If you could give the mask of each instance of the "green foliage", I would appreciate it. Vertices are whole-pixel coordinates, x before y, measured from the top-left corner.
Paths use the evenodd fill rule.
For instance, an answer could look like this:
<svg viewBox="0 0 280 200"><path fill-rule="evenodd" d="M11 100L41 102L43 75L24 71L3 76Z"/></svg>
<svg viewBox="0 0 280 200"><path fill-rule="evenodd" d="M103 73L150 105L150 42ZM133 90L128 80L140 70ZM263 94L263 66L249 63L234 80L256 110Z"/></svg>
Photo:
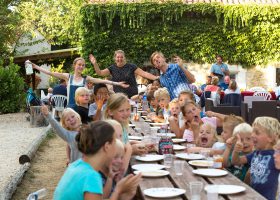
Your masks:
<svg viewBox="0 0 280 200"><path fill-rule="evenodd" d="M117 3L95 4L86 5L81 9L82 21L82 53L85 58L88 57L89 53L95 52L98 62L102 63L102 68L106 67L113 62L112 57L115 50L120 49L124 50L128 59L132 62L141 65L148 60L153 51L160 50L168 57L174 54L178 54L186 60L202 63L208 62L209 63L213 62L216 54L221 54L230 63L240 64L244 66L260 65L264 65L270 62L279 62L280 58L280 6L264 5L229 5L201 3L193 4L184 4L177 2L171 2L158 4L153 2L145 2L141 3Z"/></svg>
<svg viewBox="0 0 280 200"><path fill-rule="evenodd" d="M0 114L9 113L19 112L22 105L22 102L26 102L24 100L24 82L23 78L19 75L19 71L20 67L17 65L13 64L9 64L9 65L4 67L2 62L0 60L0 86L1 84L0 93Z"/></svg>

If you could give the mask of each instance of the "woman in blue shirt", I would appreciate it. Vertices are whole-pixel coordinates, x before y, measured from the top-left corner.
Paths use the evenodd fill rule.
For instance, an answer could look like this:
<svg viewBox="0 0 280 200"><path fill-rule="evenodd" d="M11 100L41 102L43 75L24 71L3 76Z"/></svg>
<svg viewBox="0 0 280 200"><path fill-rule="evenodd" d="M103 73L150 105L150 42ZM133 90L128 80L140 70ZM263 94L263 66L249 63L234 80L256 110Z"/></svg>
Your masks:
<svg viewBox="0 0 280 200"><path fill-rule="evenodd" d="M104 168L108 168L116 153L116 134L113 127L106 122L102 121L97 121L89 124L82 128L76 137L77 144L79 151L83 153L83 158L72 163L67 169L59 182L54 194L54 200L80 200L84 199L89 200L101 200L103 194L102 179L98 171ZM136 188L140 180L141 175L139 176L128 175L128 176L119 181L110 199L112 200L123 199L131 199L135 194Z"/></svg>

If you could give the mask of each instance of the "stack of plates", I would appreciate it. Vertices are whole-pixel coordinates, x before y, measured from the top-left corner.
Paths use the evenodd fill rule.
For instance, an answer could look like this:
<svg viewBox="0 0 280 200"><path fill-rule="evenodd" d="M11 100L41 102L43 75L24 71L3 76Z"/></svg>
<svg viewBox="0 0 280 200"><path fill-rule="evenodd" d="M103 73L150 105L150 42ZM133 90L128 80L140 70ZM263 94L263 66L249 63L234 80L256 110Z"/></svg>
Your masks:
<svg viewBox="0 0 280 200"><path fill-rule="evenodd" d="M156 164L135 164L137 165L133 165L132 168L132 169L137 170L142 172L143 171L156 170L160 170L166 167L164 165Z"/></svg>
<svg viewBox="0 0 280 200"><path fill-rule="evenodd" d="M167 188L163 187L161 188L152 188L144 190L144 194L151 197L156 198L170 198L182 195L183 194L186 192L184 189L174 188Z"/></svg>
<svg viewBox="0 0 280 200"><path fill-rule="evenodd" d="M192 154L184 153L181 153L174 155L178 158L189 160L198 160L206 158L202 155L200 154Z"/></svg>

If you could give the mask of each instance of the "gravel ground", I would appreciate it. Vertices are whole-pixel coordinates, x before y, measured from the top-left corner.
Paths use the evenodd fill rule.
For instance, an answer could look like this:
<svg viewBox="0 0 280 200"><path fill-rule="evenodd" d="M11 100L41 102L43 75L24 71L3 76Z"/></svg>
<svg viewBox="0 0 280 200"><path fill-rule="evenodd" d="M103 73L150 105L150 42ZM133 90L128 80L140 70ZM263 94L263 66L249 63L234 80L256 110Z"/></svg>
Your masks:
<svg viewBox="0 0 280 200"><path fill-rule="evenodd" d="M46 127L32 128L30 126L29 121L26 120L27 113L18 113L14 114L10 114L0 115L0 197L1 193L16 172L20 169L21 165L20 165L18 160L20 155L24 153L35 139Z"/></svg>

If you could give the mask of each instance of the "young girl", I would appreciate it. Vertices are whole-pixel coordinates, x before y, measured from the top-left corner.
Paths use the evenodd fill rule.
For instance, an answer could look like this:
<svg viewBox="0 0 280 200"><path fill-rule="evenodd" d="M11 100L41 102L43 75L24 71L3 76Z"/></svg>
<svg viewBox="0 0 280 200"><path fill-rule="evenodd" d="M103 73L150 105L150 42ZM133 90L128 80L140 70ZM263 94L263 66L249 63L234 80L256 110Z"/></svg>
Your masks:
<svg viewBox="0 0 280 200"><path fill-rule="evenodd" d="M158 88L160 89L156 90L154 94L155 98L158 102L160 109L161 109L156 117L152 118L153 121L158 122L167 122L170 115L169 104L170 100L170 96L168 91L167 88Z"/></svg>
<svg viewBox="0 0 280 200"><path fill-rule="evenodd" d="M83 153L83 157L70 165L65 172L58 184L54 193L54 200L58 200L62 199L73 200L92 199L99 200L103 199L102 179L98 171L105 170L109 167L116 154L116 135L112 126L103 121L97 121L95 122L91 122L80 130L76 137L77 146L79 151ZM134 196L140 180L141 174L139 175L128 175L117 183L115 190L112 194L110 199L125 199L123 195L125 195L126 199L132 199Z"/></svg>
<svg viewBox="0 0 280 200"><path fill-rule="evenodd" d="M68 145L67 148L67 159L68 157L67 165L69 162L71 163L78 159L82 156L78 149L77 148L75 140L75 137L80 129L81 124L81 120L79 114L74 111L73 109L69 108L67 108L63 111L61 119L61 125L49 114L48 107L46 106L42 106L41 110L43 114L49 121L49 122L54 130L55 133L65 141L66 141Z"/></svg>
<svg viewBox="0 0 280 200"><path fill-rule="evenodd" d="M86 124L92 121L90 117L88 117L89 107L88 109L90 99L90 95L88 89L84 87L80 87L76 90L75 95L75 101L77 106L75 106L74 110L79 114L81 118L82 124Z"/></svg>
<svg viewBox="0 0 280 200"><path fill-rule="evenodd" d="M248 164L247 164L240 166L232 165L231 161L232 159L232 151L235 143L238 137L240 139L243 145L243 148L239 155L245 155L251 153L253 150L252 129L252 128L249 124L245 123L241 123L234 128L233 133L233 137L229 138L226 142L226 148L223 154L223 166L227 168L227 170L237 177L241 180L244 181L247 172L249 168L248 169Z"/></svg>
<svg viewBox="0 0 280 200"><path fill-rule="evenodd" d="M67 92L68 96L67 97L68 107L74 108L75 104L75 100L74 98L76 89L79 87L84 87L88 81L93 82L94 84L98 83L102 83L114 85L119 86L126 88L130 86L128 85L123 82L116 82L105 80L94 78L90 76L83 76L82 74L85 68L85 61L83 58L79 57L75 59L73 63L74 73L73 75L68 73L52 72L47 70L32 63L32 67L44 73L57 78L66 80L67 84Z"/></svg>

